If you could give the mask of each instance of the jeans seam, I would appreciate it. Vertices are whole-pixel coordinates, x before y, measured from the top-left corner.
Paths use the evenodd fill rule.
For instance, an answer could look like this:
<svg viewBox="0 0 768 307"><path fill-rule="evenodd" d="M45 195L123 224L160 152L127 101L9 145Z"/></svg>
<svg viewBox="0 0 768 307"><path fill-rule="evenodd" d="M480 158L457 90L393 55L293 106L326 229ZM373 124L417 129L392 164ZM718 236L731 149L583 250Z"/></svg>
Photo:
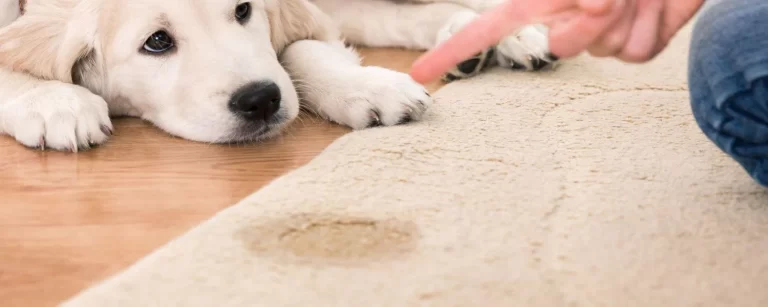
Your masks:
<svg viewBox="0 0 768 307"><path fill-rule="evenodd" d="M720 127L732 121L739 119L732 114L740 115L743 113L738 111L740 107L734 107L735 102L734 97L748 91L753 88L755 82L761 78L768 78L768 69L767 68L760 78L756 78L750 82L747 83L746 72L737 70L726 77L719 78L718 82L706 84L705 85L714 104L710 105L705 102L699 102L705 105L698 106L698 108L704 107L705 109L696 112L717 112L721 117ZM760 146L765 143L754 143L746 141L723 130L716 127L709 116L705 116L704 121L699 123L706 134L711 135L707 130L714 132L710 137L722 150L740 163L749 174L752 177L760 184L764 186L768 186L768 178L764 178L764 174L768 168L768 157L761 157L757 156L743 155L741 148L745 146L756 145ZM702 69L700 65L696 65L694 73L702 77ZM719 91L714 89L718 86L723 89L719 92L724 92L728 95L714 96ZM754 62L764 66L768 67L768 59ZM732 83L737 82L738 86L722 86L728 83L730 79ZM711 111L705 111L708 107Z"/></svg>

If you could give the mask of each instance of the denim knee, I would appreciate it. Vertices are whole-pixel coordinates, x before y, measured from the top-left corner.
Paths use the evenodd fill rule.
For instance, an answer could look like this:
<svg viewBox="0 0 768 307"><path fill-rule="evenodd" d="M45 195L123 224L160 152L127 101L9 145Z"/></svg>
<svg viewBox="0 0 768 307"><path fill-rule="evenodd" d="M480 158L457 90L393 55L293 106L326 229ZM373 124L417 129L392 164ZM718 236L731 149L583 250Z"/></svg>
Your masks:
<svg viewBox="0 0 768 307"><path fill-rule="evenodd" d="M689 58L689 83L693 113L700 128L715 144L741 164L748 173L760 184L768 186L768 31L768 0L715 0L699 17L694 30Z"/></svg>

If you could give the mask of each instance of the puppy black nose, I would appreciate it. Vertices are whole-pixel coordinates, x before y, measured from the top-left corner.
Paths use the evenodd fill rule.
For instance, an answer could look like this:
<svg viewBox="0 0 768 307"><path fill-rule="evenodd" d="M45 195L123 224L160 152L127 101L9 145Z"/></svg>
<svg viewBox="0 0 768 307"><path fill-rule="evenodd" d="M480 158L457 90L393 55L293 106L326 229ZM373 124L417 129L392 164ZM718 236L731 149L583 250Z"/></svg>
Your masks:
<svg viewBox="0 0 768 307"><path fill-rule="evenodd" d="M281 93L279 88L274 82L268 81L262 81L248 84L238 89L231 97L229 104L229 109L236 114L250 120L266 120L280 109Z"/></svg>

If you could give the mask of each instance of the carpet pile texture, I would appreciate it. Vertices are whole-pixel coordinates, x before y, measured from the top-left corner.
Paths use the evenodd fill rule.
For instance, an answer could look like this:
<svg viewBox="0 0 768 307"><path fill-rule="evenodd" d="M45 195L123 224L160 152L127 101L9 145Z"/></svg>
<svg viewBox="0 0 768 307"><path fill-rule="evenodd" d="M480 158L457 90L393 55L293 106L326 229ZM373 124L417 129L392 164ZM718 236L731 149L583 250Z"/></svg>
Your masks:
<svg viewBox="0 0 768 307"><path fill-rule="evenodd" d="M436 104L425 121L406 126L359 131L342 137L311 163L281 178L146 257L132 267L65 302L62 306L205 306L671 306L768 306L768 192L751 181L741 168L706 139L693 121L686 89L686 55L690 30L685 30L661 57L646 65L633 65L585 56L565 62L551 72L525 73L495 70L469 80L452 83L436 93Z"/></svg>

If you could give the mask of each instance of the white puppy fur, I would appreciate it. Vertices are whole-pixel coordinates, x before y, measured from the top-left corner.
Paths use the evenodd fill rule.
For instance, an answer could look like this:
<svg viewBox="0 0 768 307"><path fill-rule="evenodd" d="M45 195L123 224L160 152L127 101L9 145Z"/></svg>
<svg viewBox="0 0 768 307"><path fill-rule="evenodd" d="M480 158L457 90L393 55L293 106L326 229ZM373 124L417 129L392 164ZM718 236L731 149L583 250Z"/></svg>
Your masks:
<svg viewBox="0 0 768 307"><path fill-rule="evenodd" d="M183 0L31 0L20 18L18 0L0 0L0 19L0 133L8 134L26 146L75 151L104 143L112 133L111 116L132 116L146 119L170 134L195 141L221 143L258 140L276 135L298 115L300 106L332 121L357 129L380 125L389 126L420 119L431 103L430 94L407 75L378 67L363 67L357 54L344 44L429 49L449 37L481 12L501 0ZM545 32L531 26L504 40L497 46L495 64L535 69L549 61ZM477 61L469 72L465 67L452 73L452 78L469 77L487 64Z"/></svg>
<svg viewBox="0 0 768 307"><path fill-rule="evenodd" d="M20 13L19 1L9 0L0 0L0 27L4 26L10 23L19 17Z"/></svg>

